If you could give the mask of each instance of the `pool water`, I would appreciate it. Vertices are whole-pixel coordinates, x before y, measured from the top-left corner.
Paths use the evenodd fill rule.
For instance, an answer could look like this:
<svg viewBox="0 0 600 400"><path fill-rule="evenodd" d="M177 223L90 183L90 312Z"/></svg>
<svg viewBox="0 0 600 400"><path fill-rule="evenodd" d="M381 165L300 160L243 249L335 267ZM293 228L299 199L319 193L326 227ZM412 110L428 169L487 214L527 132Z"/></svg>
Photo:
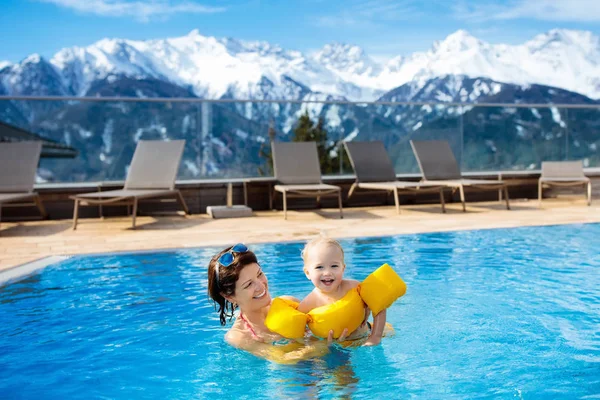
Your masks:
<svg viewBox="0 0 600 400"><path fill-rule="evenodd" d="M292 365L277 365L229 347L223 341L224 330L206 294L206 264L217 247L165 252L73 257L24 280L0 287L0 398L105 398L124 399L147 398L174 399L203 398L465 398L600 398L600 224L456 232L342 240L348 266L346 276L360 280L384 262L390 263L408 284L408 293L388 310L388 320L397 332L376 347L347 350L335 349L325 358ZM305 296L312 288L302 271L300 255L302 243L252 245L269 279L272 295Z"/></svg>

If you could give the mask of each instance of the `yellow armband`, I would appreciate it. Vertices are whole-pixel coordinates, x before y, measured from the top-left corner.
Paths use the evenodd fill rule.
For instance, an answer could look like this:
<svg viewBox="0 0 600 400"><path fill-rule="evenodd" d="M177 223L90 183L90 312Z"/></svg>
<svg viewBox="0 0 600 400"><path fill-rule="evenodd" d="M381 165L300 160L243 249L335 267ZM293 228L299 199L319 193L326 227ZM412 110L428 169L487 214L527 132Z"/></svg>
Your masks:
<svg viewBox="0 0 600 400"><path fill-rule="evenodd" d="M359 291L360 295L363 300L371 310L374 315L389 307L396 300L405 294L406 290L406 284L394 270L386 263L368 276L360 285Z"/></svg>
<svg viewBox="0 0 600 400"><path fill-rule="evenodd" d="M365 319L365 313L364 304L356 287L347 293L344 297L334 303L316 308L308 312L308 325L313 334L318 337L327 338L330 330L333 330L333 338L338 338L346 327L350 333L357 329Z"/></svg>
<svg viewBox="0 0 600 400"><path fill-rule="evenodd" d="M269 311L265 320L265 326L270 330L286 338L294 339L303 337L305 332L305 328L308 321L308 315L297 310L299 303L278 297L278 298L273 299Z"/></svg>
<svg viewBox="0 0 600 400"><path fill-rule="evenodd" d="M331 330L333 330L333 337L338 338L346 327L350 333L359 327L365 318L364 303L371 309L374 315L389 307L394 301L406 292L406 284L388 264L384 264L366 278L358 287L351 290L341 299L332 304L316 308L306 314L297 310L298 303L280 298L274 298L264 324L268 329L279 334L284 337L293 339L303 337L307 323L315 336L326 338Z"/></svg>

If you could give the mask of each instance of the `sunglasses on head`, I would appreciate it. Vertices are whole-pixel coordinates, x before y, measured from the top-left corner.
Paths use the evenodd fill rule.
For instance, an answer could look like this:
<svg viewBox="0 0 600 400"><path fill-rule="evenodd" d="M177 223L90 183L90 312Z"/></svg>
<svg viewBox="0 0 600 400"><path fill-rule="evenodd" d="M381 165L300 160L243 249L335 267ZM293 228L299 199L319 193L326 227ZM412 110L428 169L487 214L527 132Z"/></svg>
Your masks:
<svg viewBox="0 0 600 400"><path fill-rule="evenodd" d="M221 266L226 268L232 265L235 258L235 254L244 253L250 251L243 243L238 243L226 252L224 253L218 258L215 270L216 275L217 285L219 285L219 267Z"/></svg>

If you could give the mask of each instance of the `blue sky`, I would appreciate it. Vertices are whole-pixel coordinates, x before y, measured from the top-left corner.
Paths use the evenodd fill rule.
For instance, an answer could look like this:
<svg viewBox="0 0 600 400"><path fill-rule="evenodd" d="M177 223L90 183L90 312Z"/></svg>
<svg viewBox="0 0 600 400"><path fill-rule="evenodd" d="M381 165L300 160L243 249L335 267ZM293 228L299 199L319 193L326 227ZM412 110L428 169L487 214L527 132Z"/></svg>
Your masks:
<svg viewBox="0 0 600 400"><path fill-rule="evenodd" d="M600 0L312 0L10 0L0 0L0 59L16 62L35 52L49 58L62 47L85 46L106 37L143 40L184 35L196 28L205 36L228 37L250 40L265 40L290 49L311 51L333 41L359 45L377 59L427 50L435 40L440 40L458 29L464 29L481 39L494 43L520 44L536 34L555 28L588 30L600 36Z"/></svg>

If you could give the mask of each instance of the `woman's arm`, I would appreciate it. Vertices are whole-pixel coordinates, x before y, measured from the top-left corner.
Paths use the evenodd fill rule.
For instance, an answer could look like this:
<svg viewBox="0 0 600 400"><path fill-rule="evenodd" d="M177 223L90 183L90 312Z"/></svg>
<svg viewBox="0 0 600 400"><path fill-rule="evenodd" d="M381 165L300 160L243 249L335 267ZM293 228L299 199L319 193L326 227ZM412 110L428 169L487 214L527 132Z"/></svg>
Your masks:
<svg viewBox="0 0 600 400"><path fill-rule="evenodd" d="M292 342L285 345L277 346L270 344L259 342L245 334L245 332L232 328L225 336L225 340L232 346L250 353L258 357L281 364L294 364L300 361L325 356L329 351L329 346L335 341L332 339L333 331L331 331L328 340L315 340L308 343L300 342ZM346 339L347 330L346 328L337 341L342 342Z"/></svg>
<svg viewBox="0 0 600 400"><path fill-rule="evenodd" d="M294 364L300 361L308 359L322 356L328 353L328 344L324 341L315 341L308 344L301 342L292 342L288 344L277 346L270 344L259 342L239 331L231 329L226 335L225 339L229 345L248 352L258 357L281 364Z"/></svg>

